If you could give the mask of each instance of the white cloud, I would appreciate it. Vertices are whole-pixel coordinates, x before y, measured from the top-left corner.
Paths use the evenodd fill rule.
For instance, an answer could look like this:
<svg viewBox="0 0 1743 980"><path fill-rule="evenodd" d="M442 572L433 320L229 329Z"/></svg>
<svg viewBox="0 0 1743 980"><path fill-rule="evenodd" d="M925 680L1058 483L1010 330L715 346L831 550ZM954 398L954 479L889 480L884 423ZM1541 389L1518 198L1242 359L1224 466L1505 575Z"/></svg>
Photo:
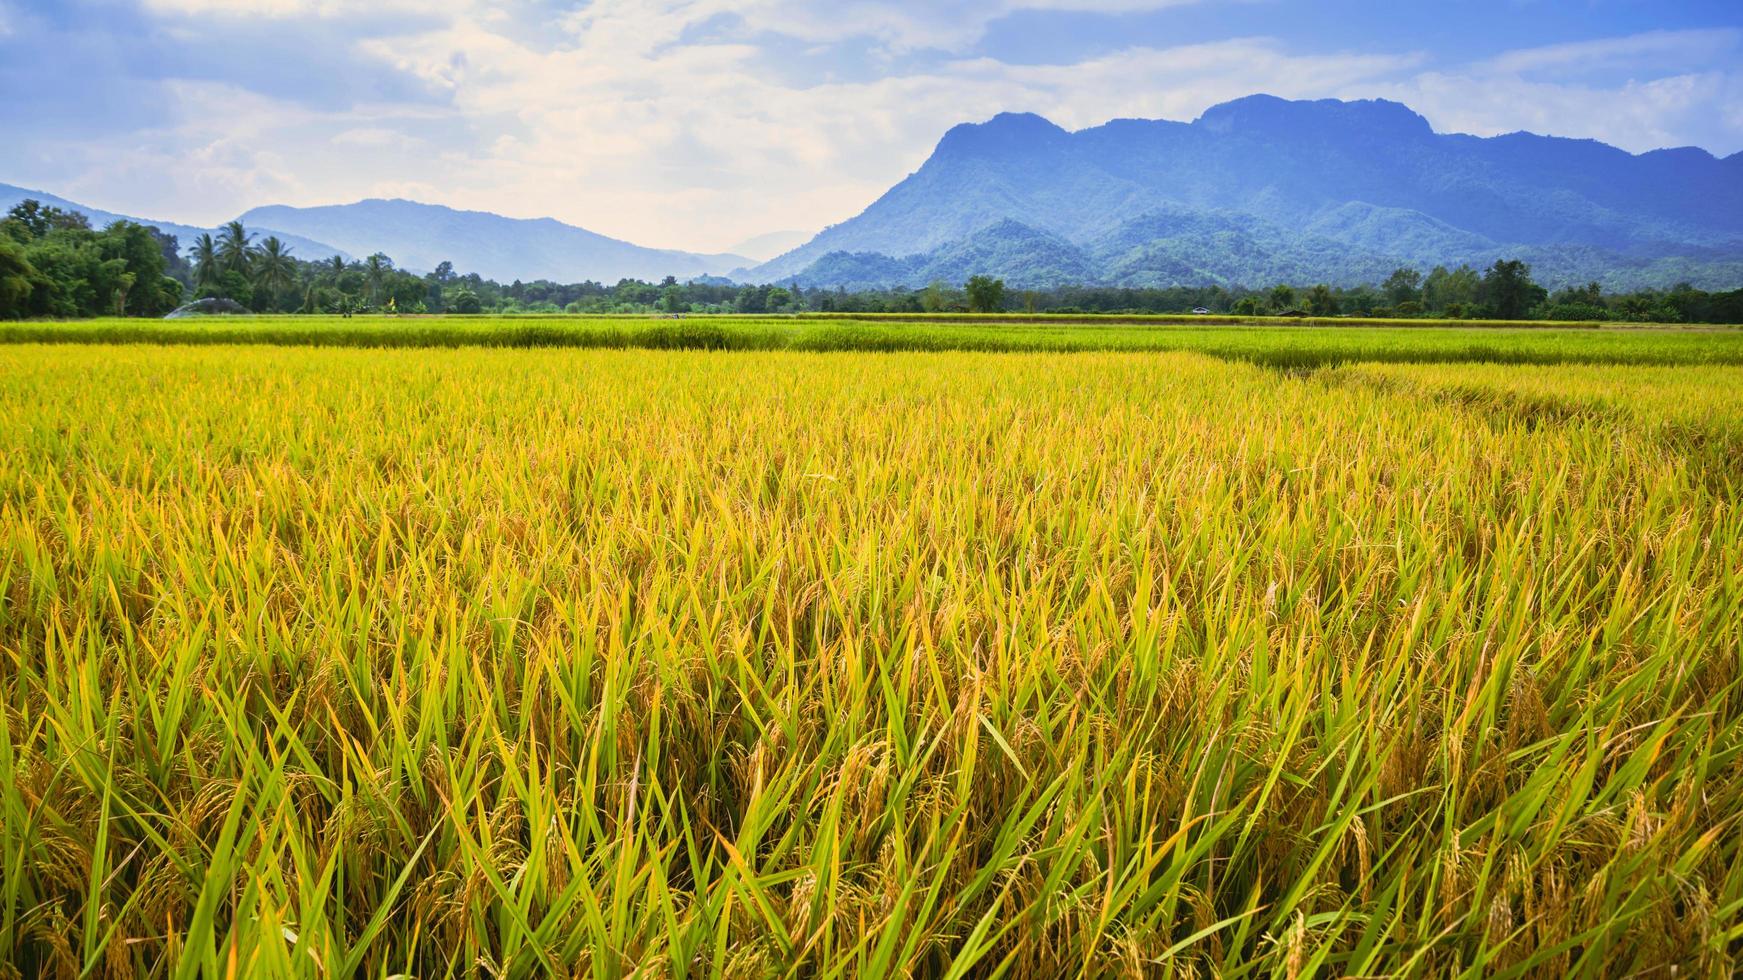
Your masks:
<svg viewBox="0 0 1743 980"><path fill-rule="evenodd" d="M1015 66L984 58L947 59L924 71L805 86L783 83L765 68L761 49L742 43L672 45L706 4L653 4L602 0L569 22L570 42L548 51L525 46L473 15L457 18L447 29L409 40L371 42L371 51L407 71L450 88L459 114L471 120L491 120L497 137L479 151L489 162L455 172L442 199L448 203L562 217L603 232L661 245L719 249L770 227L805 226L848 218L920 163L947 127L1009 109L1034 110L1074 128L1121 116L1192 117L1216 102L1262 90L1289 96L1318 96L1397 73L1419 62L1416 55L1293 55L1273 40L1245 39L1165 49L1130 49L1070 66Z"/></svg>
<svg viewBox="0 0 1743 980"><path fill-rule="evenodd" d="M397 130L379 126L363 126L345 130L332 137L331 141L334 145L357 147L388 147L413 148L422 145L422 141Z"/></svg>
<svg viewBox="0 0 1743 980"><path fill-rule="evenodd" d="M176 122L128 137L132 153L116 156L111 144L32 145L46 182L167 217L213 222L260 203L321 204L372 196L399 196L520 216L551 216L649 245L716 251L773 228L817 226L849 218L921 163L946 128L1008 110L1032 110L1074 129L1121 117L1190 119L1217 102L1259 91L1289 97L1391 97L1414 106L1439 129L1485 135L1518 129L1599 138L1633 150L1695 142L1732 152L1743 147L1743 74L1726 53L1736 31L1663 33L1510 52L1475 65L1434 65L1416 52L1301 53L1277 39L1245 38L1163 48L1127 48L1068 65L1016 65L939 50L974 40L989 18L1018 7L1101 10L1159 6L1166 0L977 0L921 6L854 0L829 8L803 0L599 0L554 20L547 8L485 0L441 0L446 11L390 38L357 36L353 58L419 79L443 98L416 103L313 106L210 82L170 84L162 95ZM750 41L762 29L821 45L858 38L930 52L895 69L826 82L798 81L770 66L771 50ZM223 7L261 17L343 17L410 0L244 0ZM694 41L694 27L729 12L748 25L727 41ZM219 0L147 0L186 15ZM1607 80L1579 72L1602 63Z"/></svg>
<svg viewBox="0 0 1743 980"><path fill-rule="evenodd" d="M897 48L922 47L952 48L978 38L989 21L1020 10L1049 10L1088 13L1131 13L1199 3L1204 0L954 0L938 3L902 3L895 0L837 0L827 3L795 0L593 0L558 21L578 33L609 22L645 20L652 28L674 16L692 24L723 13L737 16L753 29L780 32L815 42L871 35ZM480 23L513 21L541 8L514 0L141 0L146 8L159 14L273 18L373 16L396 9L427 14L468 14Z"/></svg>
<svg viewBox="0 0 1743 980"><path fill-rule="evenodd" d="M1112 13L1140 12L1194 4L1201 0L955 0L947 2L905 4L888 0L839 0L822 4L807 0L715 0L709 13L734 13L756 29L782 32L813 41L833 41L853 37L877 37L894 49L933 48L953 51L981 37L988 23L1018 10ZM687 8L694 14L703 4L690 4Z"/></svg>
<svg viewBox="0 0 1743 980"><path fill-rule="evenodd" d="M1714 110L1743 102L1743 73L1705 72L1622 83L1613 87L1547 83L1510 76L1486 76L1464 73L1427 73L1382 88L1383 93L1411 105L1428 117L1438 130L1488 136L1519 131L1577 138L1593 138L1633 152L1702 143L1721 152L1734 151L1743 145L1743 121L1733 111L1728 118Z"/></svg>
<svg viewBox="0 0 1743 980"><path fill-rule="evenodd" d="M376 16L397 11L438 13L444 10L458 10L464 5L464 0L143 0L143 7L154 13L176 16L220 16L232 18L272 18L276 19L353 17Z"/></svg>
<svg viewBox="0 0 1743 980"><path fill-rule="evenodd" d="M1735 53L1743 44L1743 31L1718 29L1701 31L1664 31L1511 51L1463 68L1423 73L1383 85L1379 91L1412 105L1429 117L1437 129L1486 136L1521 130L1558 136L1593 138L1636 152L1681 145L1705 145L1723 154L1743 147L1743 73Z"/></svg>
<svg viewBox="0 0 1743 980"><path fill-rule="evenodd" d="M1657 31L1622 37L1591 40L1509 51L1472 67L1477 74L1559 74L1624 69L1701 65L1733 55L1743 37L1743 31L1732 29Z"/></svg>

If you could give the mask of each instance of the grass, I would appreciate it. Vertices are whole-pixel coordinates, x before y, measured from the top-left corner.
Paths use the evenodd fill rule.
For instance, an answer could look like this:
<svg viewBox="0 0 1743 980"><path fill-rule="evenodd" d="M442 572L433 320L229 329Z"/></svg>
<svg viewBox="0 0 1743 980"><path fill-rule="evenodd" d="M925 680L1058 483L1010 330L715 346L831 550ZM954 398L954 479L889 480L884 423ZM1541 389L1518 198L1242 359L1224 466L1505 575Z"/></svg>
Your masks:
<svg viewBox="0 0 1743 980"><path fill-rule="evenodd" d="M1106 322L1096 319L936 317L919 322L895 318L836 318L696 317L685 319L562 316L556 317L277 317L0 323L0 343L112 343L408 347L610 348L839 351L978 351L1039 352L1140 350L1194 352L1297 370L1356 362L1485 362L1527 364L1614 364L1743 365L1743 329L1444 326L1343 325L1331 327L1272 320L1260 325L1209 325L1157 318L1154 322Z"/></svg>
<svg viewBox="0 0 1743 980"><path fill-rule="evenodd" d="M1740 415L1738 368L1363 366L1289 374L1190 353L1000 354L308 349L15 344L0 353L0 801L0 957L16 976L885 976L1734 975L1743 959L1743 532L1737 456L1691 448L1686 432L1724 434Z"/></svg>

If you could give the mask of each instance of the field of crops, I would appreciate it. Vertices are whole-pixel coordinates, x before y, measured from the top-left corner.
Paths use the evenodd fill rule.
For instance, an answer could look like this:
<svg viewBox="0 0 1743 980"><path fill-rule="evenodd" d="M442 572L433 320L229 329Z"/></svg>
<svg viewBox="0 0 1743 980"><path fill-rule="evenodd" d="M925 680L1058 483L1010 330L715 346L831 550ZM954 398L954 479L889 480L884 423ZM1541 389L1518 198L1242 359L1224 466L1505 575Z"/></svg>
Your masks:
<svg viewBox="0 0 1743 980"><path fill-rule="evenodd" d="M0 976L1368 976L1730 976L1743 967L1743 337L1727 331L1352 331L1036 326L1078 344L1077 353L424 349L240 346L0 343L0 962ZM306 343L347 343L342 322L241 321L205 329L331 331ZM1550 366L1354 362L1472 360L1473 345ZM110 324L28 325L105 340Z"/></svg>
<svg viewBox="0 0 1743 980"><path fill-rule="evenodd" d="M106 319L59 322L0 322L0 343L278 344L302 346L710 349L757 351L989 351L1024 352L1145 350L1194 352L1285 368L1307 368L1351 362L1484 362L1526 364L1743 364L1743 329L1537 326L1430 325L1431 321L1340 321L1332 327L1271 319L1230 326L1185 321L1191 318L1062 318L935 316L925 320L891 317L695 317L682 320L646 317L321 317L289 316L174 320Z"/></svg>

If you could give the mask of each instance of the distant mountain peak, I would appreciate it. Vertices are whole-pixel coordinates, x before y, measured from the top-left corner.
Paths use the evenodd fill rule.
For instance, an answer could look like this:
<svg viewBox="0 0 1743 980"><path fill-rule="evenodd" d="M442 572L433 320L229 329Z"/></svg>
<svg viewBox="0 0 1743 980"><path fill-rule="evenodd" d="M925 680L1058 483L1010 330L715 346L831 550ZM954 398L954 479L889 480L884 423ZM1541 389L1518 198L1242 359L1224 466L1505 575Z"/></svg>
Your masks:
<svg viewBox="0 0 1743 980"><path fill-rule="evenodd" d="M94 227L102 227L119 219L158 229L162 233L177 237L180 250L189 251L200 234L207 233L216 234L220 229L120 214L78 203L47 192L0 183L0 214L24 199L34 199L43 204L85 214ZM300 259L317 259L338 255L350 259L350 254L325 242L306 238L269 224L263 227L251 223L253 231L261 238L269 236L278 237Z"/></svg>
<svg viewBox="0 0 1743 980"><path fill-rule="evenodd" d="M268 224L336 242L355 254L383 251L404 269L426 272L448 259L459 269L502 281L543 279L565 282L593 279L608 282L624 278L657 280L666 275L685 277L725 273L743 266L749 261L738 255L707 255L643 247L551 218L510 218L490 212L464 210L412 200L372 198L350 204L310 207L270 206L254 209L242 217L250 223Z"/></svg>
<svg viewBox="0 0 1743 980"><path fill-rule="evenodd" d="M1029 149L1046 148L1068 140L1070 135L1066 130L1037 114L1004 112L985 122L960 124L951 128L940 141L935 154L947 156L979 155L1000 156Z"/></svg>
<svg viewBox="0 0 1743 980"><path fill-rule="evenodd" d="M1042 231L1013 217L1004 217L980 230L977 234L1014 235L1031 235L1038 236L1051 234Z"/></svg>
<svg viewBox="0 0 1743 980"><path fill-rule="evenodd" d="M1601 278L1608 284L1664 284L1685 279L1734 289L1743 266L1743 154L1720 160L1690 148L1637 155L1594 141L1528 135L1489 137L1435 133L1425 117L1392 100L1296 101L1260 94L1213 106L1191 123L1123 119L1071 133L1034 114L1007 114L950 129L926 164L874 201L862 214L744 274L760 281L925 283L929 277L986 272L1024 286L1071 281L1126 285L1214 282L1260 284L1282 281L1373 282L1400 265L1487 264L1499 256L1530 256L1546 284Z"/></svg>
<svg viewBox="0 0 1743 980"><path fill-rule="evenodd" d="M1258 131L1292 135L1305 134L1317 130L1335 133L1365 131L1394 136L1432 136L1434 131L1427 119L1404 104L1382 99L1345 101L1334 99L1308 100L1289 100L1259 93L1207 108L1194 124L1213 132Z"/></svg>

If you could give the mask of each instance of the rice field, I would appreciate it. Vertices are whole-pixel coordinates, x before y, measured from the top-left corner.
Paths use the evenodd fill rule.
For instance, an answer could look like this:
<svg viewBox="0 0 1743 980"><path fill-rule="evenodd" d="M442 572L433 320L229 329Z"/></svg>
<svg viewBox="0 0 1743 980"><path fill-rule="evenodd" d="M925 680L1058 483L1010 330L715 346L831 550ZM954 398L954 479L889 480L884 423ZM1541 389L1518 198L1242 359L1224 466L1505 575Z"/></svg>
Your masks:
<svg viewBox="0 0 1743 980"><path fill-rule="evenodd" d="M339 349L335 346L82 344L72 323L54 343L0 343L0 977L1731 976L1743 967L1743 429L1739 333L1540 330L1471 337L1321 334L1206 333L1196 348L1059 352L566 349ZM1469 359L1473 343L1551 366L1403 362Z"/></svg>
<svg viewBox="0 0 1743 980"><path fill-rule="evenodd" d="M1294 370L1366 362L1550 364L1743 365L1743 327L1606 327L1559 325L1473 325L1460 321L1324 321L1309 323L1269 318L1225 326L1182 317L1060 317L937 315L926 318L809 316L801 317L708 316L673 319L640 316L212 317L167 321L117 318L74 321L0 322L0 343L73 343L215 345L251 344L380 348L459 348L463 347L846 351L999 351L1004 352L1159 351L1191 352Z"/></svg>

